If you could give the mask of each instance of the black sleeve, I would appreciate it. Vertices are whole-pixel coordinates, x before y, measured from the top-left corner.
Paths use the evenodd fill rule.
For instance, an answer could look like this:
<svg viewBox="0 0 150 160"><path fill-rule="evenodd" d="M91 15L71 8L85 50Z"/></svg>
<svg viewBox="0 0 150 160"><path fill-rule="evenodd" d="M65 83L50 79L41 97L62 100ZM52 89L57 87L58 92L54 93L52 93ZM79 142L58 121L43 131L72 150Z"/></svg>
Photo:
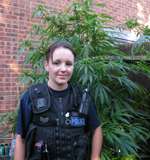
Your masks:
<svg viewBox="0 0 150 160"><path fill-rule="evenodd" d="M22 94L20 100L20 104L19 108L17 121L16 128L16 134L18 134L22 136L22 138L25 138L27 132L30 124L31 116L31 103L28 91L26 91L26 92Z"/></svg>
<svg viewBox="0 0 150 160"><path fill-rule="evenodd" d="M91 98L90 96L90 102L88 114L88 130L89 128L92 132L93 131L98 127L100 126L100 119L97 112L95 103L94 102Z"/></svg>

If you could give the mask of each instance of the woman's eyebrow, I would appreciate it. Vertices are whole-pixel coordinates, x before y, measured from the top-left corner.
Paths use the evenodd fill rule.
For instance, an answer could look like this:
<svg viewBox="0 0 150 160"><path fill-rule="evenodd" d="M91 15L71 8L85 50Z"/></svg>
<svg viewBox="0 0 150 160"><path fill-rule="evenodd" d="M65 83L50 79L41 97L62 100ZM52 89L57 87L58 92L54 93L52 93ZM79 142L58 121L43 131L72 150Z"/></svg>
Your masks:
<svg viewBox="0 0 150 160"><path fill-rule="evenodd" d="M61 61L61 59L59 58L55 58L54 60L54 57L52 61Z"/></svg>

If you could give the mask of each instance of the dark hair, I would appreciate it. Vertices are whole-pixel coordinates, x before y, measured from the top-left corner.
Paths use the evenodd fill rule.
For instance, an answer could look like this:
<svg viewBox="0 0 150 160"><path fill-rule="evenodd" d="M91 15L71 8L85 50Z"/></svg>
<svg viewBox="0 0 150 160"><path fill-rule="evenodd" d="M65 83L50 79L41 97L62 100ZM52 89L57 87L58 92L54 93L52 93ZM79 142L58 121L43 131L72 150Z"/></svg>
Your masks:
<svg viewBox="0 0 150 160"><path fill-rule="evenodd" d="M62 48L66 48L69 49L73 54L75 58L76 56L76 55L71 44L69 42L65 41L57 41L55 42L51 45L49 47L46 53L46 59L48 62L50 57L51 59L55 50L62 47Z"/></svg>

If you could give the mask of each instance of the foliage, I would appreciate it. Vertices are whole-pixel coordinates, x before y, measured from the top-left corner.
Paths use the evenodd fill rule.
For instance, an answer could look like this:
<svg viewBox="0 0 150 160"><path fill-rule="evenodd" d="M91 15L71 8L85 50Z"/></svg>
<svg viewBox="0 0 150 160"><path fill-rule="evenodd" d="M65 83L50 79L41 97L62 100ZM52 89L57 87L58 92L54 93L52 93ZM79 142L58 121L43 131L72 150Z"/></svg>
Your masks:
<svg viewBox="0 0 150 160"><path fill-rule="evenodd" d="M13 111L4 113L0 113L0 126L3 127L1 126L5 127L6 126L7 127L7 125L12 125L10 126L7 128L6 128L6 132L9 133L9 132L14 133L15 133L16 127L16 122L17 114L17 110Z"/></svg>
<svg viewBox="0 0 150 160"><path fill-rule="evenodd" d="M137 19L128 19L125 23L126 27L129 29L134 29L138 35L139 34L149 36L150 36L150 27L148 25L144 25L140 23L139 23Z"/></svg>
<svg viewBox="0 0 150 160"><path fill-rule="evenodd" d="M117 158L113 158L113 160L137 160L137 158L133 155L127 155L129 156L125 156Z"/></svg>
<svg viewBox="0 0 150 160"><path fill-rule="evenodd" d="M150 48L150 27L146 25L146 26L143 25L139 23L138 22L136 19L130 19L125 23L128 29L131 29L135 31L139 37L137 41L133 43L131 51L133 57L135 55L139 55L139 53L146 58L144 59L150 58L150 50L149 52Z"/></svg>
<svg viewBox="0 0 150 160"><path fill-rule="evenodd" d="M146 117L145 113L141 114L139 106L137 106L136 99L139 95L145 94L145 90L132 81L128 77L128 72L135 72L139 71L138 65L126 63L123 59L125 54L117 49L119 48L114 44L112 39L103 28L107 27L108 23L111 19L111 17L105 14L95 12L91 6L94 6L92 0L85 0L81 2L75 2L61 14L51 14L45 6L39 6L32 16L40 18L40 23L34 24L30 35L22 44L20 48L20 53L24 53L29 52L26 56L25 64L30 64L32 69L25 70L22 81L25 83L35 83L44 81L47 77L43 65L43 61L45 58L45 53L48 47L53 41L60 40L66 40L70 42L74 48L74 49L77 54L77 61L76 61L74 74L72 78L72 83L77 82L84 87L90 87L91 91L91 94L95 100L100 118L101 118L104 137L103 149L101 159L104 160L110 160L115 157L117 158L131 154L138 156L139 142L145 142L148 136L148 130L138 121L139 117L146 121ZM144 67L139 69L145 72Z"/></svg>
<svg viewBox="0 0 150 160"><path fill-rule="evenodd" d="M129 19L129 20L125 22L127 23L125 23L128 28L131 29L136 28L134 27L139 27L139 23L138 23L137 19Z"/></svg>

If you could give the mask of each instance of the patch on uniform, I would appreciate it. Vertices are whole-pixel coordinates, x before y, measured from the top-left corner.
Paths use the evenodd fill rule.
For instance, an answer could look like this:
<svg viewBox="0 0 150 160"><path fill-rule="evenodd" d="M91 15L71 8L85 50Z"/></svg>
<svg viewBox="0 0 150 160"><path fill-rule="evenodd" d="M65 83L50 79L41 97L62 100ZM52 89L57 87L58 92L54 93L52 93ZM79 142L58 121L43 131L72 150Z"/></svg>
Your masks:
<svg viewBox="0 0 150 160"><path fill-rule="evenodd" d="M77 117L71 117L71 126L84 126L85 124L85 118Z"/></svg>
<svg viewBox="0 0 150 160"><path fill-rule="evenodd" d="M70 117L70 119L66 119L65 122L66 125L69 125L75 127L80 127L85 126L85 118L77 117Z"/></svg>
<svg viewBox="0 0 150 160"><path fill-rule="evenodd" d="M40 116L40 122L45 123L46 123L50 120L49 119L48 117L44 117Z"/></svg>

